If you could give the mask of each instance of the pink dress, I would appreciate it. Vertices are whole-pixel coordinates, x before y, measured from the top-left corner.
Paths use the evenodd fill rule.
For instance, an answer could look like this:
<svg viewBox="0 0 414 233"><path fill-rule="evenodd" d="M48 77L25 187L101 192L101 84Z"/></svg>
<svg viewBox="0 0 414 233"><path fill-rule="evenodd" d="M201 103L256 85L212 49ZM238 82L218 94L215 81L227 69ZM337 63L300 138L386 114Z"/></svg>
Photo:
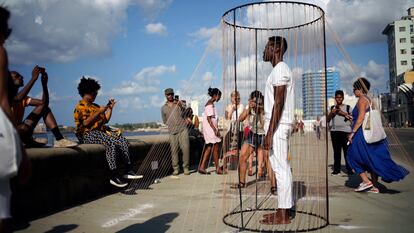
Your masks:
<svg viewBox="0 0 414 233"><path fill-rule="evenodd" d="M206 105L205 108L203 115L203 122L202 120L203 128L203 133L204 139L206 144L216 143L221 142L221 138L217 137L214 131L211 127L207 119L208 116L211 116L211 120L215 128L218 128L218 121L217 112L214 106L212 105Z"/></svg>

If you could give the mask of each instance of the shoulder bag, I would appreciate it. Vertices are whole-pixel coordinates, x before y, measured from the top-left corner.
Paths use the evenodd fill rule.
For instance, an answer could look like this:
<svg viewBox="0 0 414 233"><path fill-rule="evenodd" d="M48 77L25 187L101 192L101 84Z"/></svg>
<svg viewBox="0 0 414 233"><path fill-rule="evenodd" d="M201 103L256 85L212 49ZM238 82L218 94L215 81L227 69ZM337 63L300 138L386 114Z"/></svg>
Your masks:
<svg viewBox="0 0 414 233"><path fill-rule="evenodd" d="M369 110L365 115L363 125L363 134L365 139L367 143L374 143L382 140L386 138L386 136L382 123L381 118L381 114L378 109L374 109L373 110L371 100L370 103Z"/></svg>

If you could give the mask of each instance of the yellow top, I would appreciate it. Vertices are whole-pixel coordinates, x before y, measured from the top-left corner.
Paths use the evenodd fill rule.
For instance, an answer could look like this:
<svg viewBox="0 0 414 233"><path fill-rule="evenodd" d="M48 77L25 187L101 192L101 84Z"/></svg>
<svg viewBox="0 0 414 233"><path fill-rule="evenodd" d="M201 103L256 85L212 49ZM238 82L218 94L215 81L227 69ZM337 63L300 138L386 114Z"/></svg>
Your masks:
<svg viewBox="0 0 414 233"><path fill-rule="evenodd" d="M74 112L75 131L77 135L83 135L83 134L92 130L98 130L105 131L106 129L105 123L107 123L107 118L106 120L105 114L101 113L98 118L98 119L93 125L89 127L85 127L83 123L84 121L94 114L99 111L100 107L100 106L94 103L89 103L83 100L80 100L76 106Z"/></svg>
<svg viewBox="0 0 414 233"><path fill-rule="evenodd" d="M11 109L13 120L14 125L17 126L21 124L23 120L25 107L26 107L29 105L31 98L27 96L21 101L17 102L13 102L11 105Z"/></svg>

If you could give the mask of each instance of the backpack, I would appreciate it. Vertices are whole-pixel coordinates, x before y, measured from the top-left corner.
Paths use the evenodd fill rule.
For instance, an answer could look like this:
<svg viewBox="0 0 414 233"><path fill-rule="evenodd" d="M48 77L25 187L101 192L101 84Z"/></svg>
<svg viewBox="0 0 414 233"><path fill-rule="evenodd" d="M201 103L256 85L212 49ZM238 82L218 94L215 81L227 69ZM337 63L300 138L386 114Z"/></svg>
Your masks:
<svg viewBox="0 0 414 233"><path fill-rule="evenodd" d="M350 113L350 105L346 105L346 110L349 115ZM330 110L332 111L335 106L334 104L333 106L331 106ZM333 118L336 116L332 117Z"/></svg>
<svg viewBox="0 0 414 233"><path fill-rule="evenodd" d="M333 119L334 119L336 115L332 117L330 122L329 123L329 128L332 128L333 126ZM346 105L346 110L348 115L351 114L350 111L350 105ZM333 106L331 106L330 110L332 111L335 106L334 104Z"/></svg>

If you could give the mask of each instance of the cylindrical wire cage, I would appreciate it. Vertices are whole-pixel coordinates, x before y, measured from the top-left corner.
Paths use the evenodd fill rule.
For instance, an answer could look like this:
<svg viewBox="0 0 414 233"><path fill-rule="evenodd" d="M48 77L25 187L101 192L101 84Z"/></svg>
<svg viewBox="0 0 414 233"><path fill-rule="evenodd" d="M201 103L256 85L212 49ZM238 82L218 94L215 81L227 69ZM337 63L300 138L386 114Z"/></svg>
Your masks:
<svg viewBox="0 0 414 233"><path fill-rule="evenodd" d="M224 217L223 221L226 225L245 230L265 232L299 232L320 229L329 224L327 177L327 136L321 141L315 136L311 121L303 120L310 105L318 105L327 110L326 95L326 74L325 15L321 8L312 4L297 2L278 1L280 2L265 2L246 4L227 11L222 18L223 48L222 53L223 103L226 107L224 125L223 160L228 169L225 183L223 202ZM269 225L259 223L264 213L274 212L278 206L277 196L270 192L271 187L276 186L269 181L270 166L265 153L257 148L242 147L248 140L249 129L255 129L248 120L242 121L238 120L249 101L250 93L257 90L264 94L266 82L273 66L268 62L264 62L262 56L266 44L270 36L280 36L286 39L288 47L283 60L291 68L295 95L295 120L292 124L290 137L288 158L290 162L293 179L292 189L294 204L291 213L292 219L290 224ZM244 187L231 188L230 185L239 184L241 176L239 160L240 156L247 153L256 156L256 162L252 169L248 168ZM317 86L308 84L304 78L304 74L323 74L314 76L321 79ZM298 122L304 122L303 129L298 130ZM303 106L303 98L307 98L307 106Z"/></svg>

